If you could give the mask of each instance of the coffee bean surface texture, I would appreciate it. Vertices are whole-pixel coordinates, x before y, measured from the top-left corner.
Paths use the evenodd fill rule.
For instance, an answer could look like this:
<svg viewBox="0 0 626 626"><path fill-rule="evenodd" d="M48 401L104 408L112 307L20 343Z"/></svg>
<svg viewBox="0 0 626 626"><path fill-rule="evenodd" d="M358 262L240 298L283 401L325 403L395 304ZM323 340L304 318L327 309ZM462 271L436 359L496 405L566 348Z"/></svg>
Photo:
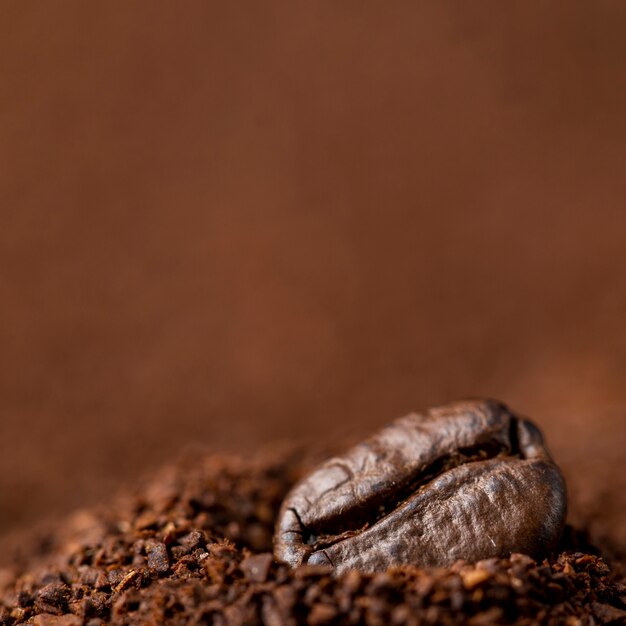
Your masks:
<svg viewBox="0 0 626 626"><path fill-rule="evenodd" d="M340 456L328 460L294 486L285 499L280 510L274 541L276 559L295 567L304 564L330 564L338 573L351 569L372 572L399 565L446 566L459 559L471 561L521 552L540 559L554 547L563 529L566 511L565 481L546 448L541 433L531 421L514 415L505 405L492 399L457 402L400 418Z"/></svg>

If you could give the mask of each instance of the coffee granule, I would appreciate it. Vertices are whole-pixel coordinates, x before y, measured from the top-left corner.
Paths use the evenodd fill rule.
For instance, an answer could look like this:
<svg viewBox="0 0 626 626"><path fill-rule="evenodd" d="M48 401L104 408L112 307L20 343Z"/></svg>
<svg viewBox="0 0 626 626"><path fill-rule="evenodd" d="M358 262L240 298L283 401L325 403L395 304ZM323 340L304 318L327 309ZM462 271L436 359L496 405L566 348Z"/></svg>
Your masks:
<svg viewBox="0 0 626 626"><path fill-rule="evenodd" d="M82 511L52 528L46 537L32 537L32 545L21 545L22 557L0 571L0 625L28 624L62 626L113 624L212 624L230 626L249 624L362 624L387 626L391 624L467 624L477 626L492 624L560 624L571 626L626 623L626 599L619 561L598 555L582 534L568 527L557 553L540 563L517 553L506 559L491 559L473 564L458 562L446 569L421 569L407 565L370 576L350 570L339 577L323 566L305 566L293 570L275 563L271 555L274 525L279 505L290 487L313 463L284 454L281 459L261 458L248 460L210 456L190 458L165 469L133 494L123 496L105 510Z"/></svg>

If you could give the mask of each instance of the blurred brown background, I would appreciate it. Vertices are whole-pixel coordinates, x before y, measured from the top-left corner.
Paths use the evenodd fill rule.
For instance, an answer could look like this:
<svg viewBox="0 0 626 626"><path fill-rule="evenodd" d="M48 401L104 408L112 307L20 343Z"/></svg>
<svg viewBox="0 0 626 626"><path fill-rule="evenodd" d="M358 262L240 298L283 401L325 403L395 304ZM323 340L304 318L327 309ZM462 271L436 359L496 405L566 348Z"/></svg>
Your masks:
<svg viewBox="0 0 626 626"><path fill-rule="evenodd" d="M0 533L99 499L173 456L192 441L243 454L280 439L307 437L318 443L357 436L407 411L466 396L495 395L540 422L569 479L573 511L624 542L626 378L626 3L570 1L548 3L454 2L206 2L3 2L0 15Z"/></svg>

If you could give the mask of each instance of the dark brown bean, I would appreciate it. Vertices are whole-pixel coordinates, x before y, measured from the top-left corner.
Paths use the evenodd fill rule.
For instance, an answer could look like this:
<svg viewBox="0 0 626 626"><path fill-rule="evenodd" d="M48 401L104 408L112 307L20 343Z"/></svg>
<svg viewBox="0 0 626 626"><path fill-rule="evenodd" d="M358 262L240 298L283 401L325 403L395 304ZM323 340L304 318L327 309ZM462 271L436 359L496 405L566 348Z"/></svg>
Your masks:
<svg viewBox="0 0 626 626"><path fill-rule="evenodd" d="M565 485L560 472L545 448L540 431L528 420L517 417L503 404L491 399L460 402L433 409L424 414L412 414L397 420L345 454L329 460L294 487L285 499L280 512L275 537L275 557L295 567L304 564L329 564L339 572L352 569L379 571L395 565L410 563L426 566L447 565L459 559L472 561L519 552L537 557L546 554L557 541L563 527L566 510Z"/></svg>

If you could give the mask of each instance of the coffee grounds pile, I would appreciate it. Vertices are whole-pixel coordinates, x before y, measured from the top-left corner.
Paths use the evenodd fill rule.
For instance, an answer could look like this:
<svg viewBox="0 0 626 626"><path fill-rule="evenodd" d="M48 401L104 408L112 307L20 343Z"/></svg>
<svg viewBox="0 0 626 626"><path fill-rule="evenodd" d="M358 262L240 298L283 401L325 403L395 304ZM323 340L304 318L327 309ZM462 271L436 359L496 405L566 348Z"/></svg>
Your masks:
<svg viewBox="0 0 626 626"><path fill-rule="evenodd" d="M448 569L425 570L408 566L369 576L354 571L335 578L327 568L307 566L293 571L274 562L271 554L273 527L279 505L290 485L307 469L307 463L286 454L280 459L245 460L210 456L187 459L163 471L134 494L121 497L109 509L80 512L24 547L21 558L0 571L0 625L31 623L41 626L116 624L201 624L234 625L247 624L366 624L386 626L390 624L567 624L626 624L626 597L617 573L570 529L558 554L540 564L521 554L469 564L460 562Z"/></svg>

